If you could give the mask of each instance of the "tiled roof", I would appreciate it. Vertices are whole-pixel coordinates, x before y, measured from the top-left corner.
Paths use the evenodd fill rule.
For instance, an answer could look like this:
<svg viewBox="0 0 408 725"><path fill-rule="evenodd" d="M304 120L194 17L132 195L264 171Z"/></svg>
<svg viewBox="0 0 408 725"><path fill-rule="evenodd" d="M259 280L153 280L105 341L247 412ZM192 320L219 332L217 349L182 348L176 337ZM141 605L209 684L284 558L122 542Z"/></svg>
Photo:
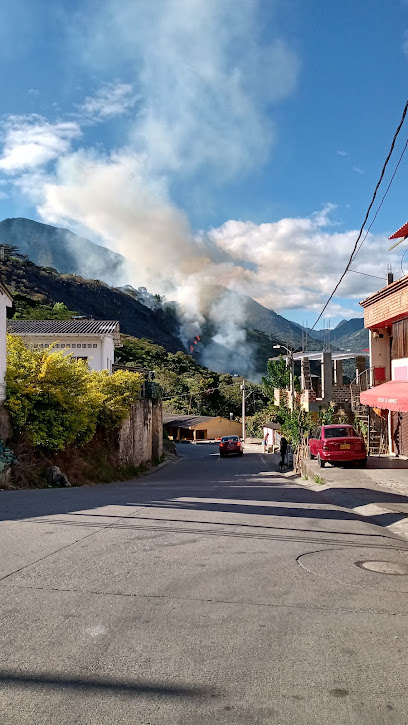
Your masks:
<svg viewBox="0 0 408 725"><path fill-rule="evenodd" d="M172 414L168 414L163 416L163 423L166 425L170 425L174 427L187 428L195 427L194 426L212 419L212 416L192 416Z"/></svg>
<svg viewBox="0 0 408 725"><path fill-rule="evenodd" d="M65 335L108 335L114 338L115 345L120 345L119 322L114 320L73 319L69 320L25 320L15 319L7 321L7 328L9 332L19 335L50 335L54 336Z"/></svg>

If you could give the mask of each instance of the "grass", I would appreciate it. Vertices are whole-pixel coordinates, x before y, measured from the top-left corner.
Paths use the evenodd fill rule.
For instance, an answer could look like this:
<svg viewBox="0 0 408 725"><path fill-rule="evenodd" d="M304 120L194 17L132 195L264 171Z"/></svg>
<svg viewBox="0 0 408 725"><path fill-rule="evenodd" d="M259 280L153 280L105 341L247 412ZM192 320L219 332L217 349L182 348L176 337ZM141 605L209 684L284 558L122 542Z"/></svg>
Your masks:
<svg viewBox="0 0 408 725"><path fill-rule="evenodd" d="M323 485L325 484L325 482L324 478L323 478L317 474L315 474L313 478L313 479L316 484Z"/></svg>

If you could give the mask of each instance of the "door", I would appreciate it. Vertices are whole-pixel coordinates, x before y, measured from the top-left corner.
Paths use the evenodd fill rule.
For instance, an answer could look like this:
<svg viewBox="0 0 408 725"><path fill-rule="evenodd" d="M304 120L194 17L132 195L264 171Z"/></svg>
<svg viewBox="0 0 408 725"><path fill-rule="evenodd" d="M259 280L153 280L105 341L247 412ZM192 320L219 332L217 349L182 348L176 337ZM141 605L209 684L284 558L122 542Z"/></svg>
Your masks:
<svg viewBox="0 0 408 725"><path fill-rule="evenodd" d="M317 428L313 433L311 438L309 440L309 445L310 451L313 456L317 456L317 454L321 448L322 443L321 442L321 428Z"/></svg>

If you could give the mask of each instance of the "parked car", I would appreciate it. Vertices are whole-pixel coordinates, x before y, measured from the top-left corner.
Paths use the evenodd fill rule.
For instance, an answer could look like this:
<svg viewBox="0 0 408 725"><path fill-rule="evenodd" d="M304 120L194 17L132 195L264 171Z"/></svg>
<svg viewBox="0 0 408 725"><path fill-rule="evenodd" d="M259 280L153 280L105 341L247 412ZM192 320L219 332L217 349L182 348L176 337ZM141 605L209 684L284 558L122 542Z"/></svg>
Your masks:
<svg viewBox="0 0 408 725"><path fill-rule="evenodd" d="M238 436L233 435L222 437L219 446L219 453L221 458L230 454L236 454L239 456L243 456L243 446L242 442Z"/></svg>
<svg viewBox="0 0 408 725"><path fill-rule="evenodd" d="M343 463L351 461L357 462L363 467L367 461L367 455L364 440L355 430L351 425L331 425L322 425L314 431L309 439L309 446L310 458L316 458L320 467L323 467L327 461L333 463Z"/></svg>

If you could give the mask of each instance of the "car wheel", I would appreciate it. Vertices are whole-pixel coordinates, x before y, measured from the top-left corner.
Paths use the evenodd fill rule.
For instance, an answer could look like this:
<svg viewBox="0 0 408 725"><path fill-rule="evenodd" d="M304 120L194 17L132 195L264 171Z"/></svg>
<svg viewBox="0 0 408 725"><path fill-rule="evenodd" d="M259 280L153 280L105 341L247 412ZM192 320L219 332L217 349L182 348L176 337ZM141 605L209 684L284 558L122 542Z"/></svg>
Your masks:
<svg viewBox="0 0 408 725"><path fill-rule="evenodd" d="M317 457L318 466L321 468L323 468L325 465L325 461L321 459L320 454L318 454Z"/></svg>
<svg viewBox="0 0 408 725"><path fill-rule="evenodd" d="M315 458L315 457L311 452L310 447L308 447L308 457L310 460L314 460Z"/></svg>
<svg viewBox="0 0 408 725"><path fill-rule="evenodd" d="M238 455L241 456L243 455L243 451L240 451Z"/></svg>
<svg viewBox="0 0 408 725"><path fill-rule="evenodd" d="M220 452L219 456L220 454L220 458L225 456L226 455L222 452Z"/></svg>
<svg viewBox="0 0 408 725"><path fill-rule="evenodd" d="M367 458L363 458L365 459L362 459L358 461L358 465L361 467L365 467L367 464Z"/></svg>

